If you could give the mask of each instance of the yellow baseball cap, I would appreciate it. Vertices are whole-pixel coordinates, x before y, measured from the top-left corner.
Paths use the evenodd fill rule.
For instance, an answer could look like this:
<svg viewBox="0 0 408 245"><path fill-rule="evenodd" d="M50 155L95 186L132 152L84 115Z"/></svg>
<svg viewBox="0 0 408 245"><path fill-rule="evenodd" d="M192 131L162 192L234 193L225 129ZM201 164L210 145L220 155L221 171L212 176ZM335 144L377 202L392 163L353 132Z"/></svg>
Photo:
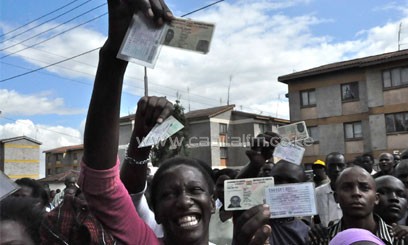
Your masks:
<svg viewBox="0 0 408 245"><path fill-rule="evenodd" d="M320 160L316 160L314 163L314 165L323 165L321 166L326 167L326 165L324 161Z"/></svg>

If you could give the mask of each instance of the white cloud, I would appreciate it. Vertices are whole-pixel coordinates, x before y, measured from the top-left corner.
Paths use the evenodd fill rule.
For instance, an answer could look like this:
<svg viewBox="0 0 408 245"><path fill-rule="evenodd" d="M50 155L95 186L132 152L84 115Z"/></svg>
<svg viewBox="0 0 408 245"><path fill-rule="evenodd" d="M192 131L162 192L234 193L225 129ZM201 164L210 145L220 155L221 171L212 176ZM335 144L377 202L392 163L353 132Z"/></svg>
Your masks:
<svg viewBox="0 0 408 245"><path fill-rule="evenodd" d="M29 137L41 142L42 144L40 147L40 175L41 177L45 176L45 156L42 152L45 150L47 150L63 146L74 145L82 143L82 136L80 131L76 129L59 126L54 126L34 124L31 120L17 120L16 122L0 125L0 139L10 138L24 135L25 136Z"/></svg>
<svg viewBox="0 0 408 245"><path fill-rule="evenodd" d="M64 104L64 100L61 98L52 98L52 93L48 92L45 92L37 94L31 94L27 95L18 93L17 91L4 89L0 89L0 102L2 114L7 115L42 115L51 114L66 115L82 113L85 111L81 109L74 109L66 108Z"/></svg>
<svg viewBox="0 0 408 245"><path fill-rule="evenodd" d="M262 111L264 115L276 116L289 118L288 102L283 96L287 91L287 86L276 81L278 76L334 62L397 50L396 35L399 23L408 19L391 22L358 32L353 40L334 42L331 36L313 34L313 28L323 23L330 23L334 20L320 18L317 13L307 13L296 16L285 15L285 9L293 7L300 8L311 1L306 0L284 1L280 2L261 0L232 2L225 1L194 15L194 19L216 23L216 27L210 53L205 55L164 47L154 70L148 70L149 80L149 91L151 95L165 95L174 101L177 91L181 96L182 103L186 108L197 109L220 105L220 99L225 105L228 95L228 87L231 75L230 103L236 104L237 108L256 113ZM46 42L36 49L29 49L17 54L27 61L37 65L49 64L102 45L105 38L102 34L85 28L79 28ZM97 61L97 51L93 53L51 68L52 72L71 77L93 77ZM132 64L128 68L124 91L138 95L143 95L143 68ZM399 6L397 10L406 15L407 11ZM51 26L42 26L44 30ZM44 39L37 38L32 42ZM394 10L396 5L390 5ZM59 55L47 54L47 52Z"/></svg>

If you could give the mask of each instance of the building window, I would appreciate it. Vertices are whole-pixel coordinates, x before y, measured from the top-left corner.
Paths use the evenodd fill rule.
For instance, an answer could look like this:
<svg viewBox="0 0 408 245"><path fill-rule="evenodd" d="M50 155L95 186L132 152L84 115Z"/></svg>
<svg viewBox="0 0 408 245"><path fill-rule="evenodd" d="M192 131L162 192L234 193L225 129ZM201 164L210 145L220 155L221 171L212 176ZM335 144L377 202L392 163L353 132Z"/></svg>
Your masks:
<svg viewBox="0 0 408 245"><path fill-rule="evenodd" d="M60 161L58 162L62 161L63 157L63 155L61 154L56 154L56 160L57 162Z"/></svg>
<svg viewBox="0 0 408 245"><path fill-rule="evenodd" d="M359 98L359 91L358 82L351 82L353 83L342 84L341 87L342 97L342 101L351 101L358 100Z"/></svg>
<svg viewBox="0 0 408 245"><path fill-rule="evenodd" d="M227 124L220 123L219 125L220 125L219 132L220 136L222 133L223 135L227 134Z"/></svg>
<svg viewBox="0 0 408 245"><path fill-rule="evenodd" d="M271 125L265 124L258 124L259 128L259 132L262 133L264 133L268 131L271 131L270 126Z"/></svg>
<svg viewBox="0 0 408 245"><path fill-rule="evenodd" d="M362 126L361 122L353 122L351 123L345 123L344 126L345 138L346 140L355 139L361 139L363 135L362 134Z"/></svg>
<svg viewBox="0 0 408 245"><path fill-rule="evenodd" d="M314 89L312 90L302 91L300 92L301 98L301 105L302 107L315 106L316 104L316 100L315 91Z"/></svg>
<svg viewBox="0 0 408 245"><path fill-rule="evenodd" d="M319 135L318 126L312 126L307 128L308 129L309 137L313 139L313 142L318 143L319 141Z"/></svg>
<svg viewBox="0 0 408 245"><path fill-rule="evenodd" d="M408 131L408 112L403 112L401 113L386 114L385 116L386 130L387 133L399 132L403 132Z"/></svg>
<svg viewBox="0 0 408 245"><path fill-rule="evenodd" d="M78 160L78 154L77 153L73 153L73 160Z"/></svg>
<svg viewBox="0 0 408 245"><path fill-rule="evenodd" d="M395 69L384 70L382 73L383 83L383 87L386 88L398 87L406 85L408 85L408 68L393 68Z"/></svg>
<svg viewBox="0 0 408 245"><path fill-rule="evenodd" d="M220 147L220 158L222 159L226 159L228 158L228 154L227 147Z"/></svg>

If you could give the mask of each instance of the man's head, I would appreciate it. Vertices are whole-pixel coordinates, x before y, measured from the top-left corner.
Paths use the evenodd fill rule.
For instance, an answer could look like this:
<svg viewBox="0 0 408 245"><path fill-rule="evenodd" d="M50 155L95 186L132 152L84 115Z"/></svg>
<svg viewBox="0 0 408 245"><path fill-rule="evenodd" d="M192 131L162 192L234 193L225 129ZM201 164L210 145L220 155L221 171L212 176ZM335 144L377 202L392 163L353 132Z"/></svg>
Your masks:
<svg viewBox="0 0 408 245"><path fill-rule="evenodd" d="M274 166L275 165L271 163L267 163L262 166L258 175L258 177L271 177L271 173L272 169Z"/></svg>
<svg viewBox="0 0 408 245"><path fill-rule="evenodd" d="M379 167L382 172L386 174L391 174L393 170L394 164L394 158L392 154L384 152L385 153L381 153L379 157Z"/></svg>
<svg viewBox="0 0 408 245"><path fill-rule="evenodd" d="M299 165L283 160L281 160L276 163L276 165L272 168L271 172L271 176L274 177L274 181L276 185L282 184L297 183L305 182L307 178L305 173L303 167Z"/></svg>
<svg viewBox="0 0 408 245"><path fill-rule="evenodd" d="M394 167L400 163L401 161L401 157L399 153L395 154L393 154L394 160Z"/></svg>
<svg viewBox="0 0 408 245"><path fill-rule="evenodd" d="M346 169L338 176L336 183L336 187L334 195L336 202L338 202L343 212L343 217L353 220L353 219L357 220L372 215L375 205L377 205L379 201L379 197L376 191L376 186L373 177L364 169L358 166L354 166Z"/></svg>
<svg viewBox="0 0 408 245"><path fill-rule="evenodd" d="M401 180L393 176L389 175L385 175L375 179L376 184L376 188L379 195L379 203L375 207L374 212L378 214L387 224L397 223L404 215L407 209L407 199L405 187Z"/></svg>
<svg viewBox="0 0 408 245"><path fill-rule="evenodd" d="M327 174L331 182L330 184L333 190L337 179L339 175L346 167L346 161L344 155L338 152L332 152L327 155L325 161L327 169Z"/></svg>
<svg viewBox="0 0 408 245"><path fill-rule="evenodd" d="M399 164L395 167L393 175L399 179L404 183L406 189L408 189L408 159L404 159L402 160L401 160L400 164Z"/></svg>
<svg viewBox="0 0 408 245"><path fill-rule="evenodd" d="M239 196L232 196L230 199L230 206L233 207L240 207L241 199Z"/></svg>
<svg viewBox="0 0 408 245"><path fill-rule="evenodd" d="M369 173L371 174L373 168L374 160L373 156L371 154L367 153L366 153L361 156L356 158L354 164L363 168Z"/></svg>
<svg viewBox="0 0 408 245"><path fill-rule="evenodd" d="M316 160L312 166L312 168L314 175L314 179L315 181L319 181L323 180L327 178L326 169L326 163L321 160Z"/></svg>
<svg viewBox="0 0 408 245"><path fill-rule="evenodd" d="M76 178L73 176L67 176L65 179L64 183L66 187L67 188L72 187L76 187Z"/></svg>

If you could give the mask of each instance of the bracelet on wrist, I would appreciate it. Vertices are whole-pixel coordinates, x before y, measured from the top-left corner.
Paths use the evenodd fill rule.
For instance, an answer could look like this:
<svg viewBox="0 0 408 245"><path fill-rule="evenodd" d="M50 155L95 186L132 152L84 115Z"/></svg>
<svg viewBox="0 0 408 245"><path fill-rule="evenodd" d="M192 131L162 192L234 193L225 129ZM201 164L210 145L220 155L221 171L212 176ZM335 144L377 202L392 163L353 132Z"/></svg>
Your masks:
<svg viewBox="0 0 408 245"><path fill-rule="evenodd" d="M138 161L135 159L126 155L125 158L126 161L131 165L144 165L148 163L150 161L149 158L148 158L144 160Z"/></svg>
<svg viewBox="0 0 408 245"><path fill-rule="evenodd" d="M145 160L141 160L139 161L128 155L128 148L126 148L125 156L124 160L126 161L131 165L144 165L149 163L150 159L150 153L149 155ZM129 148L129 143L128 146Z"/></svg>

